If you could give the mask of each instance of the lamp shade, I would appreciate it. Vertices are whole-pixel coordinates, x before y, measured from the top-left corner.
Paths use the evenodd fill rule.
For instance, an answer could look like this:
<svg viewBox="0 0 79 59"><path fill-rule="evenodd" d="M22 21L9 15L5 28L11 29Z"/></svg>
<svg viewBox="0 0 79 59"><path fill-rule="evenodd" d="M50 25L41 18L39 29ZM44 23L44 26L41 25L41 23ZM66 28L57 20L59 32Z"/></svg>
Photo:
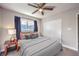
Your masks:
<svg viewBox="0 0 79 59"><path fill-rule="evenodd" d="M8 29L8 34L16 34L16 30L14 29L10 29L12 28Z"/></svg>

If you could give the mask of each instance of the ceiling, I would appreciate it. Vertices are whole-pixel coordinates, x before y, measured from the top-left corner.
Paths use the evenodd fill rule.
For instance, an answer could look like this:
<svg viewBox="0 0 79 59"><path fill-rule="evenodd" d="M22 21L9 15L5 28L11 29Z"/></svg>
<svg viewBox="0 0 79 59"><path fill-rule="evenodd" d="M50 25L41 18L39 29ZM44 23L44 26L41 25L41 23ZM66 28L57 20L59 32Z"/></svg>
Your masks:
<svg viewBox="0 0 79 59"><path fill-rule="evenodd" d="M7 9L18 12L24 14L32 16L39 18L47 17L47 16L58 13L68 10L74 8L78 8L79 7L79 3L48 3L44 6L55 6L55 9L52 11L45 11L44 10L45 14L44 16L40 14L42 13L38 12L34 14L31 13L37 9L30 6L29 7L27 3L0 3L0 6Z"/></svg>

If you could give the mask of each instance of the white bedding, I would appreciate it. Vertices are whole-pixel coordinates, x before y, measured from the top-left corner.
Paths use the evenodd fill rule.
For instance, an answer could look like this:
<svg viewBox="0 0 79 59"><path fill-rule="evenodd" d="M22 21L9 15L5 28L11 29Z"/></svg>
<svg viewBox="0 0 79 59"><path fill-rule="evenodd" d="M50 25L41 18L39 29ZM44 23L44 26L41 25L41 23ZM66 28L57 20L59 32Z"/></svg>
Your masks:
<svg viewBox="0 0 79 59"><path fill-rule="evenodd" d="M40 37L35 39L29 39L29 40L21 40L20 42L21 42L21 50L20 50L20 54L21 56L32 56L32 55L41 55L42 56L42 55L55 55L57 53L57 51L59 51L61 49L61 45L58 39L55 38L51 39L46 37ZM56 52L54 50L56 50ZM51 53L51 52L53 52ZM52 53L54 53L52 54Z"/></svg>

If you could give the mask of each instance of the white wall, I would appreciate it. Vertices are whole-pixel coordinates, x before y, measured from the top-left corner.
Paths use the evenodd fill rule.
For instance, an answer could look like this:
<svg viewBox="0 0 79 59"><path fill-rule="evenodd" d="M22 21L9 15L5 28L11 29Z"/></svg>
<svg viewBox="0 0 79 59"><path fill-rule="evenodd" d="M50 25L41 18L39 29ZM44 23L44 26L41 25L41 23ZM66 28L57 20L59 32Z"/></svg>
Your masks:
<svg viewBox="0 0 79 59"><path fill-rule="evenodd" d="M8 32L7 31L8 28L15 28L14 23L14 16L18 16L26 18L30 18L34 20L37 20L38 24L38 28L39 28L38 30L40 34L40 21L41 20L30 16L29 16L22 14L12 11L6 9L2 9L1 13L2 11L2 18L3 18L1 22L2 22L2 38L1 37L0 39L2 39L2 44L3 43L5 42L3 41L10 39L9 36Z"/></svg>
<svg viewBox="0 0 79 59"><path fill-rule="evenodd" d="M2 42L2 41L1 37L2 39L2 30L1 32L2 28L2 11L1 13L2 9L0 9L0 47Z"/></svg>
<svg viewBox="0 0 79 59"><path fill-rule="evenodd" d="M1 37L1 9L0 9L0 37ZM1 38L0 41L1 41ZM0 42L1 43L1 42ZM1 45L1 44L0 44Z"/></svg>
<svg viewBox="0 0 79 59"><path fill-rule="evenodd" d="M0 29L2 26L2 9L0 7Z"/></svg>
<svg viewBox="0 0 79 59"><path fill-rule="evenodd" d="M62 22L62 37L61 37L63 45L74 50L78 50L78 44L77 31L77 22L76 15L79 11L78 12L79 9L76 8L76 9L67 10L67 11L54 15L52 15L46 18L43 18L43 24L42 22L43 25L43 29L44 27L43 32L44 36L46 31L48 33L49 33L49 35L46 35L48 36L52 35L51 36L55 35L54 34L53 32L55 31L52 30L51 34L50 33L50 32L47 31L48 28L46 29L47 26L44 26L46 24L47 25L48 24L52 26L48 26L53 29L53 28L54 26L54 28L60 25L59 23L59 25L55 25L54 23L55 20L56 22L59 18L59 21L61 18ZM57 32L56 30L55 32ZM52 24L51 25L51 23L52 23ZM57 37L58 37L58 36L57 35ZM54 24L54 25L53 25L53 24ZM44 29L45 29L45 30L44 30Z"/></svg>
<svg viewBox="0 0 79 59"><path fill-rule="evenodd" d="M1 26L1 8L0 10L0 28Z"/></svg>

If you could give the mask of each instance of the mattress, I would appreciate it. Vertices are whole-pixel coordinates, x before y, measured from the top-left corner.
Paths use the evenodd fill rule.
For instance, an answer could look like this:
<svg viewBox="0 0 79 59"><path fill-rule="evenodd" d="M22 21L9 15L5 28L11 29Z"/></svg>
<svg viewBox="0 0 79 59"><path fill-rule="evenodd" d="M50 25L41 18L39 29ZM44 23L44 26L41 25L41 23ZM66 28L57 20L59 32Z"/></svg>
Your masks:
<svg viewBox="0 0 79 59"><path fill-rule="evenodd" d="M35 56L33 55L38 56L44 56L42 55L46 56L50 55L54 55L60 51L61 47L61 45L58 39L54 38L52 39L45 37L39 37L39 38L27 40L21 40L21 46L20 55L23 56Z"/></svg>

